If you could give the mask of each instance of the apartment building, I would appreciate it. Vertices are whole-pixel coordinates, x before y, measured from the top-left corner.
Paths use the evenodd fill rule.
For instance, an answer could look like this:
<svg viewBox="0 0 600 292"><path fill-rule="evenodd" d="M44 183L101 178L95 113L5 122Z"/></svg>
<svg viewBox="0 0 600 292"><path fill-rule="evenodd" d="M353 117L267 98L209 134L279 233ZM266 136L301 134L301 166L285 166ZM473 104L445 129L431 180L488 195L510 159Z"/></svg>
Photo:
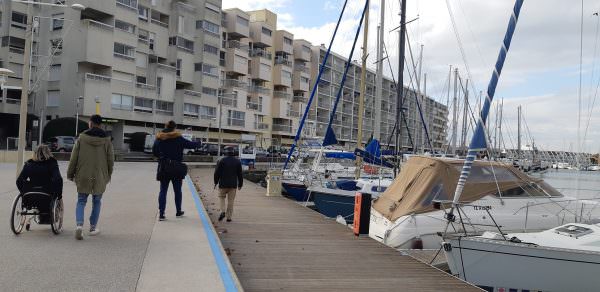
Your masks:
<svg viewBox="0 0 600 292"><path fill-rule="evenodd" d="M277 28L277 15L268 10L244 11L237 9L221 10L221 0L67 0L65 4L80 3L87 7L82 11L52 7L34 6L33 15L40 17L33 37L29 136L32 141L37 136L36 119L43 125L58 118L79 116L84 118L98 112L104 116L116 149L128 151L127 136L136 132L154 133L166 120L175 120L183 130L211 142L237 143L241 138L254 137L259 146L266 147L272 144L292 144L326 49L294 37L293 33ZM2 41L0 49L1 66L17 72L3 87L0 105L0 140L17 135L27 8L25 4L2 1L0 5ZM323 136L341 79L345 57L333 53L326 65L304 128L304 136ZM355 144L358 125L358 103L361 67L352 63L334 122L334 129L340 142L350 148ZM381 115L380 138L386 144L394 126L396 97L394 83L386 77L383 83L382 112L374 113L375 75L370 69L367 73L363 135L365 142L374 131L375 114ZM446 139L447 108L427 96L420 96L431 137L435 137L434 147L441 148ZM422 142L421 127L413 92L409 91L405 106L413 140ZM402 144L407 150L412 147L405 129Z"/></svg>

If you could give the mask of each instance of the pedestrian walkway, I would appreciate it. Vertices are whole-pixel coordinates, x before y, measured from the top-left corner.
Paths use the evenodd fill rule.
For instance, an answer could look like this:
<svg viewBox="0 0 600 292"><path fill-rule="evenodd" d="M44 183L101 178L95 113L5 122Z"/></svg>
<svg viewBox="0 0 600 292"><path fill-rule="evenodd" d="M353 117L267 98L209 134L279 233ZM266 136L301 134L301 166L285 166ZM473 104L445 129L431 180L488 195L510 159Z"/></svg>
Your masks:
<svg viewBox="0 0 600 292"><path fill-rule="evenodd" d="M243 189L236 194L235 209L232 222L219 222L215 219L219 214L217 193L213 189L211 169L192 169L191 176L203 193L202 197L215 224L223 245L245 291L423 291L481 291L478 288L379 243L367 237L355 237L348 228L322 215L286 198L265 196L265 189L246 180Z"/></svg>
<svg viewBox="0 0 600 292"><path fill-rule="evenodd" d="M187 216L180 218L175 218L172 190L168 194L167 221L157 222L157 203L158 183L154 180L156 165L152 163L116 163L114 176L104 196L99 226L102 232L98 237L86 237L82 242L74 239L76 197L74 184L65 179L64 192L65 213L64 232L57 236L52 234L48 225L32 224L32 231L25 232L18 236L13 235L8 225L13 198L16 194L14 164L0 164L0 222L7 222L0 226L0 282L2 291L209 291L240 291L237 280L222 249L210 224L201 220L201 215L192 189L184 181L183 206ZM66 163L61 163L61 174L65 175ZM85 215L89 216L90 204Z"/></svg>

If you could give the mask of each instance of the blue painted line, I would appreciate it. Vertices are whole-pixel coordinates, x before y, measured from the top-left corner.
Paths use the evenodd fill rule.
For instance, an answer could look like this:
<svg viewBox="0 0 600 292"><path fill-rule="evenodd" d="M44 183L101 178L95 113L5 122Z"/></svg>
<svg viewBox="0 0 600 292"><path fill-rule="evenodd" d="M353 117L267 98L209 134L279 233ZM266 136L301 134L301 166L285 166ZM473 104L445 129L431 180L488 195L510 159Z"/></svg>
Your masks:
<svg viewBox="0 0 600 292"><path fill-rule="evenodd" d="M222 281L227 292L237 292L238 290L233 279L231 272L228 267L225 257L217 241L216 234L212 228L212 224L205 214L199 195L188 175L186 181L194 199L196 207L210 245L214 257L217 264Z"/></svg>

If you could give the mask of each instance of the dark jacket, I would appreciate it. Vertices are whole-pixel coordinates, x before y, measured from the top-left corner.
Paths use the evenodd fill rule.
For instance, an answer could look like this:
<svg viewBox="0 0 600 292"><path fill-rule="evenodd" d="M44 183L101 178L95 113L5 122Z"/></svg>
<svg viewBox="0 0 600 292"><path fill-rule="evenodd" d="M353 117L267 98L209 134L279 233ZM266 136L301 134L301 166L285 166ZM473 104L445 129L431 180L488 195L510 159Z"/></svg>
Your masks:
<svg viewBox="0 0 600 292"><path fill-rule="evenodd" d="M169 129L164 129L156 135L156 139L153 146L153 155L158 158L164 158L172 160L181 162L183 159L183 149L195 149L201 146L200 142L193 142L183 138L180 132Z"/></svg>
<svg viewBox="0 0 600 292"><path fill-rule="evenodd" d="M32 191L39 191L62 198L63 180L57 162L53 157L48 160L42 161L37 161L31 160L27 161L16 181L16 185L21 193L24 193Z"/></svg>
<svg viewBox="0 0 600 292"><path fill-rule="evenodd" d="M78 193L91 194L103 194L106 189L106 185L110 182L113 171L114 163L114 151L110 136L103 130L97 127L93 127L88 130L80 134L72 151L66 177L76 183Z"/></svg>
<svg viewBox="0 0 600 292"><path fill-rule="evenodd" d="M241 188L243 184L243 179L241 162L236 158L232 156L228 156L221 159L218 163L214 173L214 184L219 186L219 188L234 188L238 187Z"/></svg>

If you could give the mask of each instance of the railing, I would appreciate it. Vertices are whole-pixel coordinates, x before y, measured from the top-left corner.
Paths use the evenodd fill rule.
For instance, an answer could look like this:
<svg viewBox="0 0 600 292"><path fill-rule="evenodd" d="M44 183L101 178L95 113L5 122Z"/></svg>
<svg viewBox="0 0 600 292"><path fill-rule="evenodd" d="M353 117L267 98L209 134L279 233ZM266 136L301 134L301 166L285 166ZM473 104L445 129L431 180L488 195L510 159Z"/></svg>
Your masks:
<svg viewBox="0 0 600 292"><path fill-rule="evenodd" d="M230 98L222 96L218 99L220 100L220 104L222 105L234 107L237 107L237 99L233 98Z"/></svg>
<svg viewBox="0 0 600 292"><path fill-rule="evenodd" d="M242 50L248 50L250 45L244 44L236 40L225 41L225 48L230 48Z"/></svg>
<svg viewBox="0 0 600 292"><path fill-rule="evenodd" d="M310 71L308 67L304 65L295 65L294 67L294 71L297 71L309 74L309 70Z"/></svg>
<svg viewBox="0 0 600 292"><path fill-rule="evenodd" d="M137 12L138 10L138 8L136 7L130 6L124 3L122 3L118 1L116 1L117 6L120 6L128 9L133 10Z"/></svg>
<svg viewBox="0 0 600 292"><path fill-rule="evenodd" d="M85 22L87 22L88 27L94 27L110 31L114 31L114 27L108 24L107 24L97 21L90 19L86 19Z"/></svg>
<svg viewBox="0 0 600 292"><path fill-rule="evenodd" d="M157 88L153 85L142 83L136 83L136 87L138 88L151 90L155 90Z"/></svg>
<svg viewBox="0 0 600 292"><path fill-rule="evenodd" d="M260 57L265 58L269 60L272 60L272 54L263 49L260 49L257 48L249 50L249 53L250 57Z"/></svg>
<svg viewBox="0 0 600 292"><path fill-rule="evenodd" d="M170 70L177 71L178 69L176 67L161 63L152 63L150 64L155 64L160 67Z"/></svg>
<svg viewBox="0 0 600 292"><path fill-rule="evenodd" d="M113 55L116 57L118 57L130 60L135 60L135 57L133 56L131 56L115 52L113 52Z"/></svg>
<svg viewBox="0 0 600 292"><path fill-rule="evenodd" d="M269 125L265 123L256 123L255 121L254 126L254 128L258 130L267 130L269 127Z"/></svg>
<svg viewBox="0 0 600 292"><path fill-rule="evenodd" d="M253 85L249 85L251 86L248 86L248 91L251 93L255 93L268 95L270 93L270 89L265 87Z"/></svg>
<svg viewBox="0 0 600 292"><path fill-rule="evenodd" d="M278 65L285 65L289 67L292 67L293 63L290 61L284 58L282 58L278 57L280 58L275 58L275 64Z"/></svg>
<svg viewBox="0 0 600 292"><path fill-rule="evenodd" d="M285 91L274 91L273 94L274 97L277 98L291 98L292 95L289 93Z"/></svg>
<svg viewBox="0 0 600 292"><path fill-rule="evenodd" d="M228 126L234 126L241 127L245 127L245 120L241 119L238 119L228 118Z"/></svg>
<svg viewBox="0 0 600 292"><path fill-rule="evenodd" d="M226 60L224 59L219 59L219 65L222 66L226 66Z"/></svg>
<svg viewBox="0 0 600 292"><path fill-rule="evenodd" d="M262 105L258 103L251 102L247 102L247 109L259 111L262 111Z"/></svg>
<svg viewBox="0 0 600 292"><path fill-rule="evenodd" d="M9 46L9 52L19 54L24 54L24 49L22 48L15 47Z"/></svg>
<svg viewBox="0 0 600 292"><path fill-rule="evenodd" d="M300 102L305 103L307 102L307 98L305 96L301 95L299 96L293 96L293 102Z"/></svg>
<svg viewBox="0 0 600 292"><path fill-rule="evenodd" d="M88 80L102 81L106 82L110 82L112 78L111 76L100 75L98 74L89 73L85 73L85 79Z"/></svg>
<svg viewBox="0 0 600 292"><path fill-rule="evenodd" d="M201 92L185 89L184 88L183 93L186 95L190 96L201 97L202 93Z"/></svg>
<svg viewBox="0 0 600 292"><path fill-rule="evenodd" d="M329 117L317 116L317 119L316 119L318 122L327 123L329 122Z"/></svg>
<svg viewBox="0 0 600 292"><path fill-rule="evenodd" d="M233 87L242 88L246 86L247 85L246 82L236 79L226 79L222 80L222 86L225 87Z"/></svg>
<svg viewBox="0 0 600 292"><path fill-rule="evenodd" d="M216 120L216 115L200 115L200 119L207 120Z"/></svg>
<svg viewBox="0 0 600 292"><path fill-rule="evenodd" d="M273 127L273 131L284 132L290 133L292 128L290 125L274 124L273 123L272 129Z"/></svg>
<svg viewBox="0 0 600 292"><path fill-rule="evenodd" d="M165 23L159 20L152 18L151 19L151 23L153 23L164 27L167 28L169 27L168 23Z"/></svg>
<svg viewBox="0 0 600 292"><path fill-rule="evenodd" d="M5 103L10 104L20 104L21 102L21 100L19 99L5 98Z"/></svg>
<svg viewBox="0 0 600 292"><path fill-rule="evenodd" d="M295 110L288 110L287 113L288 116L291 117L300 117L300 112Z"/></svg>
<svg viewBox="0 0 600 292"><path fill-rule="evenodd" d="M184 116L189 117L198 118L199 116L200 115L196 112L194 112L184 111L183 114Z"/></svg>

